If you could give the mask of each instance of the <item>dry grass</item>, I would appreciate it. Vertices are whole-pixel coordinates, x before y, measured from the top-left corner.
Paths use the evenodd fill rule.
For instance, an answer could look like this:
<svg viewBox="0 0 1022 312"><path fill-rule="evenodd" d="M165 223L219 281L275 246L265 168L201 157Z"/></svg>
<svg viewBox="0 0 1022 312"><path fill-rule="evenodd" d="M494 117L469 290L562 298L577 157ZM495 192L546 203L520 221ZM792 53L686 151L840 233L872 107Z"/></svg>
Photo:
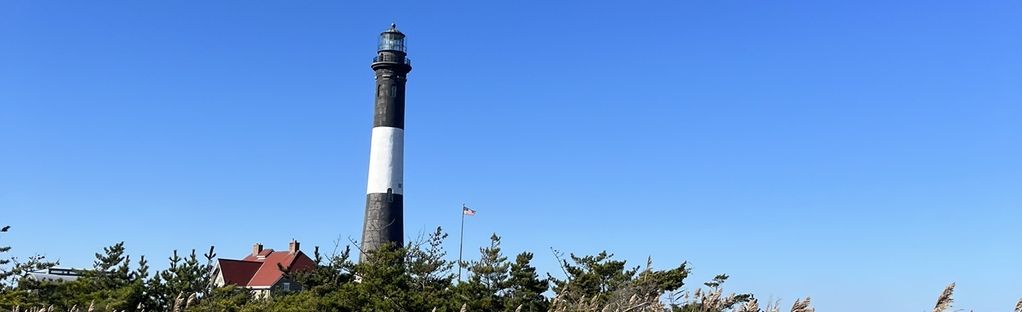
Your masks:
<svg viewBox="0 0 1022 312"><path fill-rule="evenodd" d="M599 298L594 297L590 298L583 297L576 301L570 302L558 297L554 298L549 309L550 312L659 312L668 311L667 307L656 297L652 298L633 295L627 299L616 297L601 305Z"/></svg>
<svg viewBox="0 0 1022 312"><path fill-rule="evenodd" d="M815 309L811 305L811 301L810 297L806 297L804 301L799 301L801 300L796 299L792 307L791 312L815 312Z"/></svg>
<svg viewBox="0 0 1022 312"><path fill-rule="evenodd" d="M761 311L759 307L758 300L754 298L752 298L752 299L748 301L740 307L737 311L738 312L759 312Z"/></svg>
<svg viewBox="0 0 1022 312"><path fill-rule="evenodd" d="M955 283L951 283L943 291L938 298L934 308L932 312L943 312L950 308L953 302L953 294L955 286Z"/></svg>

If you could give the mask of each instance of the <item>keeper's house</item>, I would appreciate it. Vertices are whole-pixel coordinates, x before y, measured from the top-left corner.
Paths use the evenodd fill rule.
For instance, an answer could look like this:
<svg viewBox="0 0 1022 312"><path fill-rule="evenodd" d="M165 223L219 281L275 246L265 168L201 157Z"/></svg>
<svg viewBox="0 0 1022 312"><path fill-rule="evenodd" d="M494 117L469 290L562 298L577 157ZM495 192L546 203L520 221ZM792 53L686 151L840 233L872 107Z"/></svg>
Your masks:
<svg viewBox="0 0 1022 312"><path fill-rule="evenodd" d="M300 286L288 277L289 273L315 269L316 263L300 250L299 242L292 240L287 251L275 251L271 249L264 249L262 244L254 244L251 254L241 260L225 259L218 259L213 275L215 286L235 285L242 288L251 289L257 297L267 297L274 292L287 292L301 290Z"/></svg>

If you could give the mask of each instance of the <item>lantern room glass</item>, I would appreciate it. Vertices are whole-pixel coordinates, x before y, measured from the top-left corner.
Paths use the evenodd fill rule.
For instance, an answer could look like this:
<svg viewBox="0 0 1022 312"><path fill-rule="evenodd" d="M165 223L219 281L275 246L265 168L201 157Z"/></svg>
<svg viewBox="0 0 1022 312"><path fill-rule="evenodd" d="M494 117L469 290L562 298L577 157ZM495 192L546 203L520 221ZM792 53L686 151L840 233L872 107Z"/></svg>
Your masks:
<svg viewBox="0 0 1022 312"><path fill-rule="evenodd" d="M394 51L406 52L405 47L405 42L404 35L400 33L396 32L392 32L388 31L381 34L379 42L379 46L378 50L383 51L387 50Z"/></svg>

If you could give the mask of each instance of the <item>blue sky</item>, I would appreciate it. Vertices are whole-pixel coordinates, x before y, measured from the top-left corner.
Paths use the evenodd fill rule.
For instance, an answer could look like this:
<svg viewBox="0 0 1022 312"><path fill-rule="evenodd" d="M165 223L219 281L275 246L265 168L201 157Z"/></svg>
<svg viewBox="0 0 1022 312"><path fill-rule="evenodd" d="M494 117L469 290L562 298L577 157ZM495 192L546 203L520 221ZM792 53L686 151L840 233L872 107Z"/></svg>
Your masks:
<svg viewBox="0 0 1022 312"><path fill-rule="evenodd" d="M159 268L171 251L216 245L221 257L242 257L257 240L280 250L293 237L309 249L360 237L372 110L373 77L369 67L378 34L393 21L408 35L413 68L408 86L405 182L406 231L411 237L440 225L452 233L448 251L456 258L460 204L467 203L480 213L466 222L465 253L474 257L493 231L503 236L506 253L533 251L541 271L559 272L549 248L587 255L605 249L639 265L650 255L661 269L688 260L695 271L688 284L697 285L719 273L730 273L729 289L786 301L811 295L820 311L924 311L948 282L958 282L956 306L981 311L1006 310L1022 295L1019 241L1022 235L1022 7L1019 1L704 1L575 2L271 1L80 2L5 1L0 7L0 222L14 227L4 239L20 257L39 252L70 266L90 266L93 252L123 239L133 255L145 254Z"/></svg>

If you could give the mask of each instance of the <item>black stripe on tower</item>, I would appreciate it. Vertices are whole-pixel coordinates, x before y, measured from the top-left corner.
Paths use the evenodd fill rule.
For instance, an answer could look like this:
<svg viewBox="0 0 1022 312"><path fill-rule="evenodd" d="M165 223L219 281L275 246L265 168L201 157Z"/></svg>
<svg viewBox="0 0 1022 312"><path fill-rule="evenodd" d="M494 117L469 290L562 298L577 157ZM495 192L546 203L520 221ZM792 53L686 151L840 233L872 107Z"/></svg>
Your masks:
<svg viewBox="0 0 1022 312"><path fill-rule="evenodd" d="M399 194L373 193L366 196L366 216L364 224L363 243L362 250L375 250L385 244L392 244L396 247L403 245L403 195Z"/></svg>
<svg viewBox="0 0 1022 312"><path fill-rule="evenodd" d="M391 127L404 129L405 119L405 98L404 94L405 88L405 79L396 75L392 69L388 68L377 69L377 90L376 94L373 127Z"/></svg>

